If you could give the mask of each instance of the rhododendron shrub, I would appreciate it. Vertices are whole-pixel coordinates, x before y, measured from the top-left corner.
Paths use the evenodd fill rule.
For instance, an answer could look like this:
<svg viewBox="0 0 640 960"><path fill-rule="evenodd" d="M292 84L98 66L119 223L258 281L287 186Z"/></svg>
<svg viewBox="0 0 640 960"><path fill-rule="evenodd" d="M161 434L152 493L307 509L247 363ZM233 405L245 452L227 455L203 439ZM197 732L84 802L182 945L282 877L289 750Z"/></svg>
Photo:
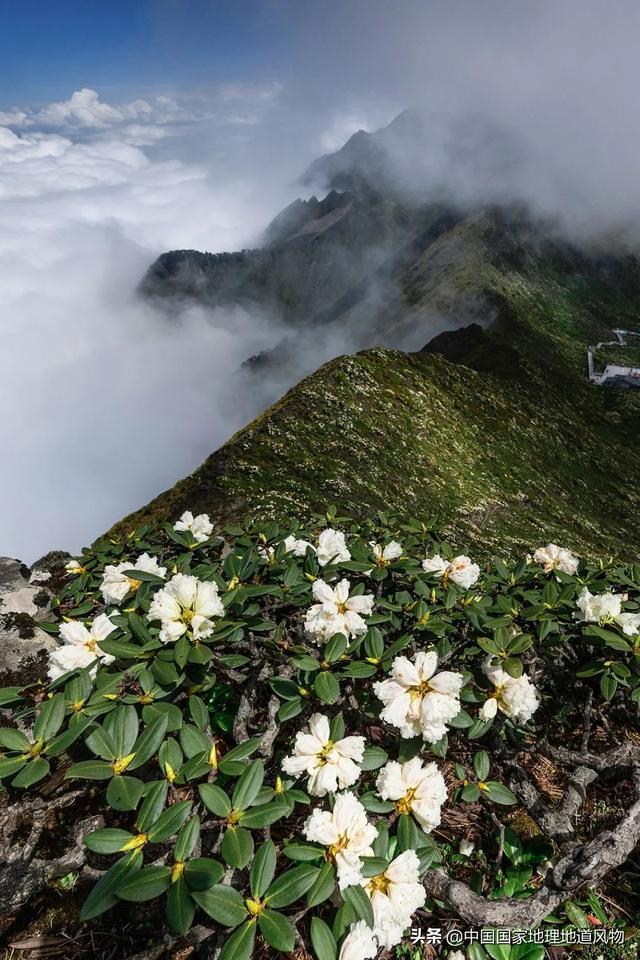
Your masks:
<svg viewBox="0 0 640 960"><path fill-rule="evenodd" d="M565 547L532 545L533 555L519 560L473 558L457 552L421 523L399 524L386 516L359 525L330 511L310 526L247 523L215 533L208 517L187 512L163 529L139 528L122 541L102 540L69 563L57 601L58 622L44 626L61 641L49 660L49 683L3 689L0 702L11 725L0 728L0 776L11 795L59 779L58 792L87 783L104 793L105 824L83 838L101 877L85 899L82 917L90 921L122 902L157 901L170 934L179 939L197 921L219 942L221 960L244 960L305 945L320 960L372 956L399 943L408 926L444 906L443 876L476 853L462 825L453 845L440 843L436 832L444 816L474 806L490 845L483 856L511 857L517 847L501 813L523 805L536 816L514 776L514 756L551 735L558 716L570 729L595 702L603 715L635 717L640 696L640 569L582 562ZM491 903L495 875L484 860L473 887ZM537 888L527 880L518 895L525 900ZM549 842L541 860L561 855Z"/></svg>

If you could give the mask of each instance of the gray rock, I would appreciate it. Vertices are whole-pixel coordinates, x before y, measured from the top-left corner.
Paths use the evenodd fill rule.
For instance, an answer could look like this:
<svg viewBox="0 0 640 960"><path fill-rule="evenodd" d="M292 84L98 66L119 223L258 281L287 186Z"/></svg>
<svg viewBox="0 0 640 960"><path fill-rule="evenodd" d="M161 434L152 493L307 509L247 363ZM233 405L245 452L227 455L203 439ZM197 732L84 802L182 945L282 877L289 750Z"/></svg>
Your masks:
<svg viewBox="0 0 640 960"><path fill-rule="evenodd" d="M29 582L32 574L27 566L14 559L0 557L0 684L29 682L45 676L47 654L58 646L57 641L38 626L38 622L49 619L53 596L40 581Z"/></svg>

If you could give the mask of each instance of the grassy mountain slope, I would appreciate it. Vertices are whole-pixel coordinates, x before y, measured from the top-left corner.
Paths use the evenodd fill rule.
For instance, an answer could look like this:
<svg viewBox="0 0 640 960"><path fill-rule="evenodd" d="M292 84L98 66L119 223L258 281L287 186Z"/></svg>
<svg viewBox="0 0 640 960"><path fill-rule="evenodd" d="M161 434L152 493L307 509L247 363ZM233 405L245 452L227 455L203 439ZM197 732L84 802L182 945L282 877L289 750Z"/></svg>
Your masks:
<svg viewBox="0 0 640 960"><path fill-rule="evenodd" d="M422 354L378 349L334 360L306 379L209 458L198 470L113 529L123 533L136 519L176 517L183 509L206 510L218 524L248 513L275 517L321 510L332 501L355 516L386 508L403 515L437 516L452 533L477 545L533 544L552 537L584 552L630 556L640 531L640 453L637 448L640 396L595 388L587 382L584 346L620 319L640 325L634 266L567 258L566 250L536 254L503 224L488 220L467 223L468 240L449 239L467 250L485 244L466 264L454 257L448 284L460 302L481 295L494 313L492 327L485 331L476 326L439 336Z"/></svg>

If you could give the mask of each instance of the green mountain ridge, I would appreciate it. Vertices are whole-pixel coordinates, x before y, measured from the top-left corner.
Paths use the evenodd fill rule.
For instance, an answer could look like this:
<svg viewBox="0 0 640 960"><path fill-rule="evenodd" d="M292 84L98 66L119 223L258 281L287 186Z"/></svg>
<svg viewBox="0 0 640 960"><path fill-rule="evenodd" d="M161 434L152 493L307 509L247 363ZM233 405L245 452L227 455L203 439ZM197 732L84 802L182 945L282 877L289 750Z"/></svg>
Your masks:
<svg viewBox="0 0 640 960"><path fill-rule="evenodd" d="M609 338L613 326L640 330L640 265L638 259L613 241L580 244L563 237L555 225L536 219L522 204L490 205L464 210L433 200L415 207L385 189L377 175L369 183L357 169L360 143L371 160L371 140L357 136L345 163L328 165L335 178L324 200L297 201L275 219L260 250L218 255L175 251L160 258L146 277L142 291L169 304L175 298L194 298L207 303L252 303L278 311L298 337L320 342L329 329L349 330L356 345L370 349L331 361L306 378L208 458L199 469L113 528L118 535L148 517L171 521L185 509L207 512L219 527L249 513L261 518L306 517L331 503L359 518L381 508L405 517L435 517L451 535L484 549L530 546L552 538L585 553L632 557L640 525L639 392L597 388L587 381L586 346ZM287 363L285 345L265 362ZM417 353L391 349L407 342L424 349Z"/></svg>
<svg viewBox="0 0 640 960"><path fill-rule="evenodd" d="M578 369L546 389L521 340L504 350L499 325L486 333L476 327L443 337L428 350L468 352L468 365L451 362L437 352L407 353L378 349L334 360L306 379L205 461L198 470L115 527L111 534L126 533L134 524L148 519L173 520L185 509L208 512L218 528L248 514L261 518L306 517L333 502L352 516L366 516L379 509L392 511L403 517L434 517L451 536L482 548L529 546L551 537L587 554L635 555L634 545L639 529L640 492L631 478L640 477L640 453L629 437L637 432L640 408L638 395L592 388ZM563 337L547 344L554 353L553 366L562 368ZM536 332L523 324L523 337Z"/></svg>

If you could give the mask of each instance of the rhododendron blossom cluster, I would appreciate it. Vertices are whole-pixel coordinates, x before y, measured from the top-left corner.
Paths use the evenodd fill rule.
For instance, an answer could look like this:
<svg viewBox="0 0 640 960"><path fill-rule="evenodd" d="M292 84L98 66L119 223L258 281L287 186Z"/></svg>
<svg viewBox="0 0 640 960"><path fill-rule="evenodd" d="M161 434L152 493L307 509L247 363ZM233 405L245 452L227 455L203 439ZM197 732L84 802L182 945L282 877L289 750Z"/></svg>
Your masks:
<svg viewBox="0 0 640 960"><path fill-rule="evenodd" d="M357 781L360 775L360 769L358 765L363 759L365 740L363 736L348 736L335 741L330 740L330 724L328 718L320 714L315 714L308 719L309 730L300 732L296 736L293 755L285 758L282 764L283 771L296 777L305 772L308 776L308 792L316 796L323 796L330 792L349 787Z"/></svg>
<svg viewBox="0 0 640 960"><path fill-rule="evenodd" d="M421 735L427 742L436 743L446 732L448 722L454 719L460 711L459 693L464 683L463 675L450 671L436 672L438 661L437 653L432 652L416 654L412 661L403 656L394 659L391 670L391 678L374 685L375 694L385 704L380 717L399 729L403 739Z"/></svg>
<svg viewBox="0 0 640 960"><path fill-rule="evenodd" d="M159 621L161 625L159 639L165 644L176 640L189 631L194 641L205 639L212 634L214 627L213 618L223 616L224 610L218 594L218 588L215 583L203 582L192 576L177 573L164 587L155 594L147 616L150 621Z"/></svg>
<svg viewBox="0 0 640 960"><path fill-rule="evenodd" d="M441 579L445 584L449 582L468 590L477 582L480 572L479 566L471 561L469 557L462 555L456 557L452 560L448 561L438 554L427 558L422 562L422 567L425 572L430 573Z"/></svg>
<svg viewBox="0 0 640 960"><path fill-rule="evenodd" d="M372 960L399 945L410 926L431 923L430 910L442 914L447 906L429 885L447 871L460 885L474 868L474 896L498 903L506 857L519 855L500 808L526 808L530 794L513 774L516 752L553 736L560 726L551 722L561 708L577 727L585 701L622 714L640 704L640 591L635 571L580 560L570 549L551 543L516 561L455 553L423 524L378 519L359 523L329 512L306 527L248 520L226 530L208 516L187 511L160 530L148 526L96 544L39 580L56 590L55 622L42 624L55 639L41 684L3 693L16 727L0 727L0 776L10 791L26 789L53 775L76 788L86 782L104 795L104 823L85 836L84 844L97 857L109 858L82 910L87 923L121 901L157 900L156 922L179 940L195 922L219 938L220 960L291 954L300 942L315 960ZM560 696L555 677L563 656L573 676ZM541 882L531 870L520 891L525 899ZM540 842L540 862L547 863L557 852Z"/></svg>
<svg viewBox="0 0 640 960"><path fill-rule="evenodd" d="M318 602L310 607L305 617L305 628L308 636L317 641L325 641L335 634L342 634L350 639L366 632L367 626L364 617L373 613L374 597L370 594L350 595L351 583L344 578L333 588L323 580L318 579L312 585L313 598Z"/></svg>
<svg viewBox="0 0 640 960"><path fill-rule="evenodd" d="M157 560L146 553L142 553L135 561L124 561L116 565L106 565L101 585L102 596L107 604L121 605L125 598L139 587L141 582L138 578L127 576L126 571L140 571L162 577L166 575L166 568L158 564Z"/></svg>

